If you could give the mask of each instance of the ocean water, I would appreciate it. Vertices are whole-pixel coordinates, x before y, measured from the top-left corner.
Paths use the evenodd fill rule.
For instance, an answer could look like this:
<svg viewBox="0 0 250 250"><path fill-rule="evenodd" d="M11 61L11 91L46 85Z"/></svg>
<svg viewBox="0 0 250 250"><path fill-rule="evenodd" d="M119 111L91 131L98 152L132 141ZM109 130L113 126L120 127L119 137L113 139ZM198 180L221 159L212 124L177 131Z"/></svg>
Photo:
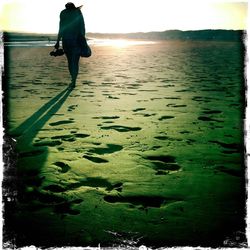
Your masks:
<svg viewBox="0 0 250 250"><path fill-rule="evenodd" d="M75 90L66 90L70 80L65 57L49 57L50 46L7 47L8 57L6 89L8 96L6 113L7 121L6 133L14 139L11 145L15 144L17 162L12 164L10 173L17 185L10 184L10 178L5 178L6 191L4 199L6 205L5 224L6 240L18 246L29 245L53 247L60 246L135 246L145 245L150 247L193 246L219 247L234 246L245 246L245 178L243 121L245 112L244 59L243 45L235 42L196 41L130 42L120 41L90 43L93 55L80 61L80 70ZM18 193L9 192L10 188L17 189Z"/></svg>
<svg viewBox="0 0 250 250"><path fill-rule="evenodd" d="M137 40L117 39L102 39L90 38L88 41L89 44L95 46L107 46L122 47L136 45L154 44L158 42L157 41ZM50 40L52 41L43 41L45 40L37 41L28 41L22 40L24 41L18 41L4 42L4 46L9 47L52 47L55 45L56 41Z"/></svg>

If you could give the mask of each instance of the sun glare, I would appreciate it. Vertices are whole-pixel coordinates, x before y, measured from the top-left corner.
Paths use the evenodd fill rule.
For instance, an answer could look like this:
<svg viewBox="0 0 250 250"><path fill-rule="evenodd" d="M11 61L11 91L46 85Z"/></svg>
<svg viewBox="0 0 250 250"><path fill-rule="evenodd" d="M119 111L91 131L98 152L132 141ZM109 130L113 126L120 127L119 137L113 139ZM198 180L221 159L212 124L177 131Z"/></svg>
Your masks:
<svg viewBox="0 0 250 250"><path fill-rule="evenodd" d="M157 42L149 41L139 41L123 39L91 39L90 37L90 44L94 44L98 46L109 46L118 48L122 48L134 45L138 45L153 44Z"/></svg>
<svg viewBox="0 0 250 250"><path fill-rule="evenodd" d="M108 41L109 45L114 47L123 48L121 47L126 47L130 44L129 41L128 41L124 39L117 39L119 40Z"/></svg>

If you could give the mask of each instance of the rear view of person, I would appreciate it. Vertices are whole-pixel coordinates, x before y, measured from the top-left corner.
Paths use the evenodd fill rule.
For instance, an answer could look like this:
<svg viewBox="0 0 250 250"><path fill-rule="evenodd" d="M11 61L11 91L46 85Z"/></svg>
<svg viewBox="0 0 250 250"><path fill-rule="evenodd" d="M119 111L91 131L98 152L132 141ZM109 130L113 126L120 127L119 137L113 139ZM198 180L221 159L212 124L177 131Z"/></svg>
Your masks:
<svg viewBox="0 0 250 250"><path fill-rule="evenodd" d="M71 83L70 85L72 88L75 87L77 77L79 69L79 62L80 58L81 44L85 35L85 25L83 16L80 9L83 6L77 7L72 3L70 2L65 5L66 8L60 13L60 17L59 30L56 45L55 43L55 48L58 49L61 38L62 40L62 45L68 61L68 67L71 77Z"/></svg>

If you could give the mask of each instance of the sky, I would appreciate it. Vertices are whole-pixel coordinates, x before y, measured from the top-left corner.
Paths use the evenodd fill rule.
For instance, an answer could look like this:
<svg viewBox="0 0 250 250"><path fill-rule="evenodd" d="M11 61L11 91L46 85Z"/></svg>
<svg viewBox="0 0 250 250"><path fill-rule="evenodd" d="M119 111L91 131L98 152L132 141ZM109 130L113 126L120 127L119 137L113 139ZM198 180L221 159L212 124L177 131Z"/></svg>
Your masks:
<svg viewBox="0 0 250 250"><path fill-rule="evenodd" d="M173 29L186 30L213 29L247 29L247 20L248 16L247 9L247 1L211 0L115 0L71 0L76 6L83 5L82 10L85 22L86 32L113 33L146 32L155 31L161 31ZM0 31L7 31L45 33L58 33L59 17L60 11L64 9L68 0L1 0L0 5Z"/></svg>

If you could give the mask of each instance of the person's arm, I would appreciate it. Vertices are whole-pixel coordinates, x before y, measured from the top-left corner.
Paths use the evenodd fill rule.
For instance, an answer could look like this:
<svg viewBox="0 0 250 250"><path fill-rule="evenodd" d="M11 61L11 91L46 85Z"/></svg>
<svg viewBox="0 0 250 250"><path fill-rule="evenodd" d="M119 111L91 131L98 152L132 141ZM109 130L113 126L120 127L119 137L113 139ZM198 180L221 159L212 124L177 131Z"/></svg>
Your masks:
<svg viewBox="0 0 250 250"><path fill-rule="evenodd" d="M57 41L54 47L56 49L58 49L60 46L60 39L58 35Z"/></svg>
<svg viewBox="0 0 250 250"><path fill-rule="evenodd" d="M79 20L80 32L81 36L85 37L85 24L83 16L80 10L79 11L79 18L78 16Z"/></svg>
<svg viewBox="0 0 250 250"><path fill-rule="evenodd" d="M59 30L57 38L57 41L54 47L57 49L58 49L60 45L60 41L62 37L62 26L61 15L60 15Z"/></svg>
<svg viewBox="0 0 250 250"><path fill-rule="evenodd" d="M85 24L83 16L82 15L81 26L82 34L85 38Z"/></svg>

